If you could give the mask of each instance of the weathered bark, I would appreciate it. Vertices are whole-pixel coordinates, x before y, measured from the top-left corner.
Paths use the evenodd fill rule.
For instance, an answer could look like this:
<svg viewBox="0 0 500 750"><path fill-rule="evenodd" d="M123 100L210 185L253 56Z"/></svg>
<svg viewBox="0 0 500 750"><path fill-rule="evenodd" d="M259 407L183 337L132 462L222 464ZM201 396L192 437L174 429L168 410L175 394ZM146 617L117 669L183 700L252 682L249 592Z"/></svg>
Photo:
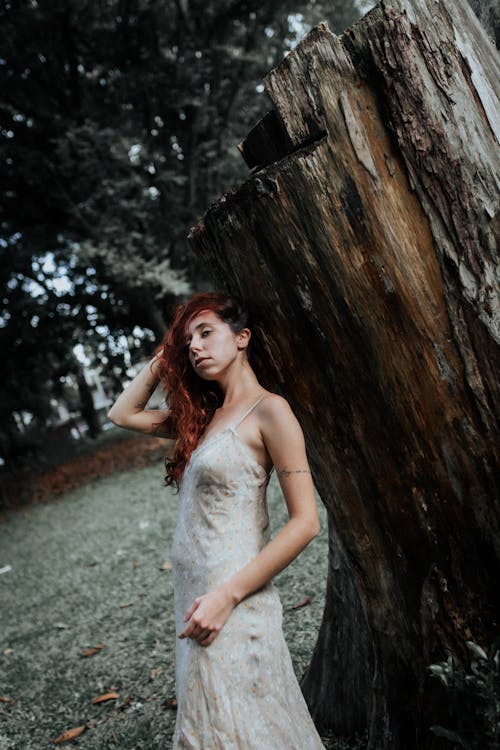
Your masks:
<svg viewBox="0 0 500 750"><path fill-rule="evenodd" d="M495 89L498 79L497 53L465 0L385 0L338 39L321 23L269 75L266 82L275 110L239 148L256 173L212 207L189 235L220 286L251 298L263 321L253 333L268 350L277 385L287 396L304 428L315 483L329 511L330 559L326 607L317 645L303 688L317 723L343 733L369 726L369 748L435 748L428 726L447 722L442 712L443 693L425 667L452 651L466 660L468 638L487 646L499 628L498 565L500 556L498 462L498 384L500 332L498 314L498 142L500 107Z"/></svg>

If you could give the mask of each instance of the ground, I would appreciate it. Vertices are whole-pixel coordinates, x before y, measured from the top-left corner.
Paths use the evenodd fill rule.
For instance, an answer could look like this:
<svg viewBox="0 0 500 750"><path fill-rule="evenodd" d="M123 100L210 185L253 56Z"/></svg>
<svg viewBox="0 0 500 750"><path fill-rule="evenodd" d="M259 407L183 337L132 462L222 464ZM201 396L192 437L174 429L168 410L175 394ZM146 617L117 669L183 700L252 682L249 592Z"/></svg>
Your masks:
<svg viewBox="0 0 500 750"><path fill-rule="evenodd" d="M56 746L52 742L66 730L82 726L86 728L73 742L63 741L58 747L78 746L83 749L169 750L175 721L173 592L169 557L177 507L177 494L163 486L164 468L160 452L151 449L150 437L132 438L144 455L137 468L123 468L123 460L96 461L101 468L90 482L81 470L79 482L88 481L62 494L3 514L0 530L0 588L2 604L0 612L0 750L39 750ZM275 578L284 607L284 631L299 680L313 650L322 615L327 565L327 526L325 510L318 498L321 532L291 565ZM274 534L287 520L286 506L274 472L268 488L269 511ZM92 699L113 692L118 696L96 704ZM131 452L126 440L118 448L122 458ZM86 650L98 647L94 655L84 656ZM310 597L310 603L292 608ZM338 741L330 747L348 747Z"/></svg>

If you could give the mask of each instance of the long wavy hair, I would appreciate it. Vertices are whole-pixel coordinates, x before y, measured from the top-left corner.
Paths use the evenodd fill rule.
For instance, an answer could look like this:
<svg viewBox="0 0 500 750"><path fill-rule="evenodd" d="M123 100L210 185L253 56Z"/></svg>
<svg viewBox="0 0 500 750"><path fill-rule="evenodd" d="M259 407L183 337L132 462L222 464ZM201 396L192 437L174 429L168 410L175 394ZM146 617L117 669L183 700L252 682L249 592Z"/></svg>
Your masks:
<svg viewBox="0 0 500 750"><path fill-rule="evenodd" d="M171 325L155 352L159 359L158 372L170 414L160 425L176 436L173 456L165 458L166 475L165 486L174 485L178 491L180 481L190 457L198 442L199 438L210 421L215 411L223 403L223 394L217 382L204 380L194 370L189 360L189 348L186 342L186 329L192 319L202 311L211 310L236 333L247 327L252 330L254 320L251 305L238 296L222 292L199 292L175 308ZM265 362L264 349L253 332L246 350L249 363L261 384L266 388L273 387Z"/></svg>

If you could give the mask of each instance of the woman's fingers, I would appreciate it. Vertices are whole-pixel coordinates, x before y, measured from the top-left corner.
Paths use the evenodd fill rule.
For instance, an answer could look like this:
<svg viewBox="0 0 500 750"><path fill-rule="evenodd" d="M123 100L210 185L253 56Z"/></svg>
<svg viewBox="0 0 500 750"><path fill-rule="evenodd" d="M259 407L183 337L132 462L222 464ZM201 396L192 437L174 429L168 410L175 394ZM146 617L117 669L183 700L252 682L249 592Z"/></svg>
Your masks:
<svg viewBox="0 0 500 750"><path fill-rule="evenodd" d="M198 640L200 639L200 636L206 637L212 630L208 628L204 628L200 625L196 623L192 622L183 630L180 636L181 638L188 637Z"/></svg>
<svg viewBox="0 0 500 750"><path fill-rule="evenodd" d="M207 646L211 644L215 639L217 636L219 631L215 630L216 631L212 631L208 637L204 639L199 641L201 646Z"/></svg>
<svg viewBox="0 0 500 750"><path fill-rule="evenodd" d="M196 638L200 643L208 637L212 632L210 629L203 629L196 637Z"/></svg>
<svg viewBox="0 0 500 750"><path fill-rule="evenodd" d="M181 638L189 637L198 641L202 645L209 645L216 637L220 629L201 628L201 626L191 622L180 635Z"/></svg>
<svg viewBox="0 0 500 750"><path fill-rule="evenodd" d="M192 615L195 610L196 610L200 603L200 602L199 598L196 598L186 614L184 618L184 621L188 621Z"/></svg>
<svg viewBox="0 0 500 750"><path fill-rule="evenodd" d="M201 633L205 632L205 629L203 628L199 625L195 625L195 626L191 634L191 638L198 640Z"/></svg>
<svg viewBox="0 0 500 750"><path fill-rule="evenodd" d="M191 637L193 637L193 634L198 626L192 621L187 624L185 628L179 635L180 638Z"/></svg>
<svg viewBox="0 0 500 750"><path fill-rule="evenodd" d="M184 618L185 626L184 630L179 634L178 638L184 638L188 637L196 640L204 645L209 645L215 638L234 608L234 604L225 591L217 589L209 593L196 598L186 613ZM215 625L208 623L218 623Z"/></svg>

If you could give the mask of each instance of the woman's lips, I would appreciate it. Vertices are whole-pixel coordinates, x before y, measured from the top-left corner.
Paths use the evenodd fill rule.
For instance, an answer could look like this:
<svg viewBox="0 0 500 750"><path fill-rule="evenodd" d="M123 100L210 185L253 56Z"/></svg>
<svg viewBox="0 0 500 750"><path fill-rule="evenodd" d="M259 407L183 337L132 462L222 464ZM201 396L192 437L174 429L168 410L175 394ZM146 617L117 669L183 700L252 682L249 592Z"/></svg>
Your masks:
<svg viewBox="0 0 500 750"><path fill-rule="evenodd" d="M203 364L211 358L203 358L199 360L198 361L196 364L197 367Z"/></svg>

